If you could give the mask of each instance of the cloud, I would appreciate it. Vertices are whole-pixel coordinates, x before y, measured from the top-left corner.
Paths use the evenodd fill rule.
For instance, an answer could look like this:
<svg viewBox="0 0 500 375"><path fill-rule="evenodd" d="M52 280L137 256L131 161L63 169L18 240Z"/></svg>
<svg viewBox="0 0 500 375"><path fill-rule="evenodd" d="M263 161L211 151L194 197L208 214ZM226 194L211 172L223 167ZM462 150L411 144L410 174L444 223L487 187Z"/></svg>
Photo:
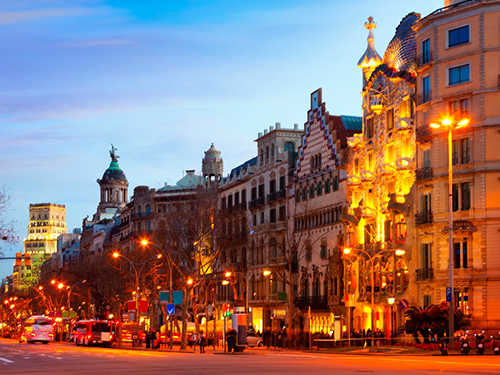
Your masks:
<svg viewBox="0 0 500 375"><path fill-rule="evenodd" d="M52 9L44 9L21 11L4 12L0 12L0 25L4 25L11 24L27 22L35 20L48 18L55 17L65 17L86 15L91 13L90 9L78 8L68 8L64 9L60 8L56 8Z"/></svg>
<svg viewBox="0 0 500 375"><path fill-rule="evenodd" d="M59 47L99 47L103 46L124 45L134 45L138 43L134 40L120 39L102 39L100 40L89 40L85 41L73 42L63 43L59 44Z"/></svg>

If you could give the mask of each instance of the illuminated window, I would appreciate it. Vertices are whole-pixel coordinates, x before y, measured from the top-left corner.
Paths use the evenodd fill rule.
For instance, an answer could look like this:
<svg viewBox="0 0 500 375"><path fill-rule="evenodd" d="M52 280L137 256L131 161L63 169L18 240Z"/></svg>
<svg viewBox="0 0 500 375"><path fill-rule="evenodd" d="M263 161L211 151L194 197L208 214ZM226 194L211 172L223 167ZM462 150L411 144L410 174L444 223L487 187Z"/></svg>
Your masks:
<svg viewBox="0 0 500 375"><path fill-rule="evenodd" d="M397 243L400 244L404 243L406 239L407 232L407 228L404 217L402 214L397 214L394 216L395 230L395 238Z"/></svg>
<svg viewBox="0 0 500 375"><path fill-rule="evenodd" d="M392 130L394 127L394 108L393 110L392 108L388 110L386 114L386 118L387 130Z"/></svg>
<svg viewBox="0 0 500 375"><path fill-rule="evenodd" d="M374 133L374 118L372 117L367 119L366 120L366 126L365 130L366 136L369 140L370 139L373 137Z"/></svg>
<svg viewBox="0 0 500 375"><path fill-rule="evenodd" d="M469 301L468 296L469 298L468 292L468 288L465 288L461 291L459 291L455 290L455 307L461 310L465 313L463 314L468 314L469 306Z"/></svg>

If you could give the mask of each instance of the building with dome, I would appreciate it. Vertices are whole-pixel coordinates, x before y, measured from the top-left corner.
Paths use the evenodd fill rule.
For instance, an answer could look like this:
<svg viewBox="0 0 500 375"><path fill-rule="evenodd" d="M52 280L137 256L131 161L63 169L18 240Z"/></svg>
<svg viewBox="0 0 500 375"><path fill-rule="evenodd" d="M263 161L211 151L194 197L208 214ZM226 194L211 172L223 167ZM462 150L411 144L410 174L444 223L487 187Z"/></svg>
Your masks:
<svg viewBox="0 0 500 375"><path fill-rule="evenodd" d="M119 211L124 208L127 202L128 188L128 181L123 170L119 167L118 160L119 156L116 153L117 149L112 145L110 152L111 163L104 173L102 179L97 179L100 189L100 200L96 212L90 221L88 217L83 219L81 243L80 242L81 254L84 256L97 254L103 252L103 247L104 239L109 230L117 223L119 224Z"/></svg>
<svg viewBox="0 0 500 375"><path fill-rule="evenodd" d="M223 161L220 156L221 152L216 149L212 142L210 149L205 152L205 156L202 160L202 168L203 182L205 187L215 186L219 185L222 177L223 171Z"/></svg>

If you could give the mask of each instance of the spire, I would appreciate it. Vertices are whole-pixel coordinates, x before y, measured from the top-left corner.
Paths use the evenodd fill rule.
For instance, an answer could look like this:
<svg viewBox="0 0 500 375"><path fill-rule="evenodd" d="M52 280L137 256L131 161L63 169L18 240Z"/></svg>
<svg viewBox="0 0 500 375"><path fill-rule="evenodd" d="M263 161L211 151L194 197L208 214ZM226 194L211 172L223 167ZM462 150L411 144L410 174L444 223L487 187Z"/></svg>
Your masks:
<svg viewBox="0 0 500 375"><path fill-rule="evenodd" d="M371 15L366 23L364 24L365 28L369 30L369 34L367 39L368 43L367 49L363 55L358 62L357 66L363 70L365 82L369 77L373 70L382 63L382 59L375 49L374 44L375 39L373 33L373 29L377 28L377 23L373 22L373 18Z"/></svg>

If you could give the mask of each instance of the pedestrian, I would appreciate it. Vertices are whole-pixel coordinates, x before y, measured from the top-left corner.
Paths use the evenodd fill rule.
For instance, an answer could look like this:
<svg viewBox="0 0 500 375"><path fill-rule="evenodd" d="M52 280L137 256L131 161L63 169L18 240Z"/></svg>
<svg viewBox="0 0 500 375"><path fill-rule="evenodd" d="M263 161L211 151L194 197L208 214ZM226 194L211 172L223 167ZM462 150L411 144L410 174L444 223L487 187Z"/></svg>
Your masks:
<svg viewBox="0 0 500 375"><path fill-rule="evenodd" d="M206 341L205 335L203 330L201 330L199 335L199 339L200 353L205 353L205 347L207 342Z"/></svg>
<svg viewBox="0 0 500 375"><path fill-rule="evenodd" d="M156 350L159 349L160 345L160 330L158 329L155 334L154 347L152 348Z"/></svg>
<svg viewBox="0 0 500 375"><path fill-rule="evenodd" d="M151 346L151 331L146 331L145 335L146 337L145 336L146 342L146 349L149 349Z"/></svg>
<svg viewBox="0 0 500 375"><path fill-rule="evenodd" d="M191 336L191 340L193 344L193 350L195 353L196 349L196 345L198 338L198 336L195 331Z"/></svg>

